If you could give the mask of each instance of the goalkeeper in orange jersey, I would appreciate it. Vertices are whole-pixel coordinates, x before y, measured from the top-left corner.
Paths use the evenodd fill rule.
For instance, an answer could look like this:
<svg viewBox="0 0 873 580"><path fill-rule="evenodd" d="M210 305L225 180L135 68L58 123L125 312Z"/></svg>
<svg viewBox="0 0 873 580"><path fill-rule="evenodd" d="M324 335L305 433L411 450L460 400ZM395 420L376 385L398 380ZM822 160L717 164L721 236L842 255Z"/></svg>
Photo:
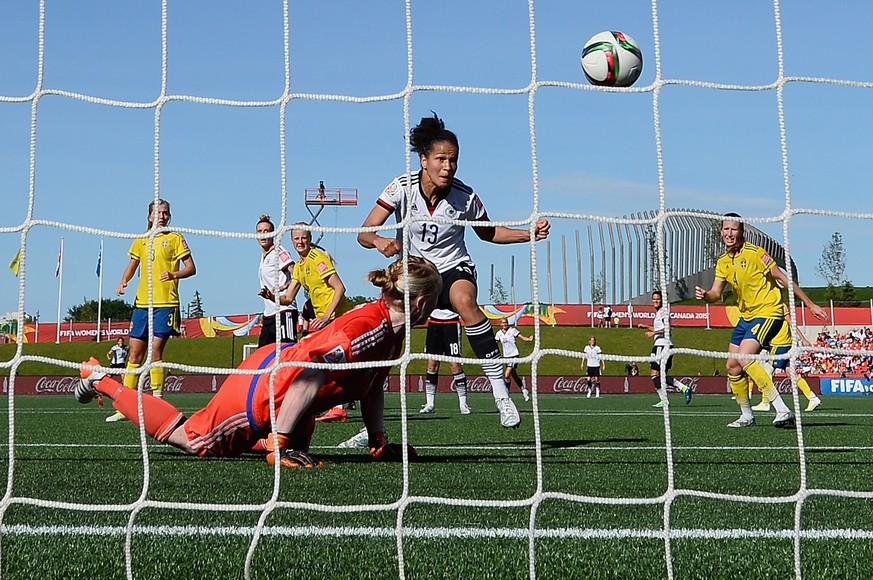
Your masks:
<svg viewBox="0 0 873 580"><path fill-rule="evenodd" d="M338 404L360 399L364 423L370 434L369 447L374 459L400 461L403 451L396 445L387 444L384 434L384 393L382 387L391 366L372 364L350 368L312 368L285 366L268 372L278 363L345 363L391 361L399 356L403 345L406 321L404 291L409 291L410 324L422 323L433 309L441 290L441 277L433 264L423 258L409 257L407 274L400 259L386 269L370 271L367 279L382 290L381 297L342 315L329 326L297 344L281 344L277 360L276 345L265 345L243 361L238 368L252 374L231 374L207 406L187 417L169 402L146 394L142 396L143 429L150 437L194 455L228 457L251 451L268 452L267 459L273 465L278 458L285 467L314 467L322 464L308 454L316 415ZM138 395L96 368L100 363L93 358L82 368L82 379L73 394L80 403L87 403L100 394L112 399L114 408L139 425ZM275 424L271 423L270 405L272 387L275 406ZM409 457L415 458L414 448L409 447Z"/></svg>

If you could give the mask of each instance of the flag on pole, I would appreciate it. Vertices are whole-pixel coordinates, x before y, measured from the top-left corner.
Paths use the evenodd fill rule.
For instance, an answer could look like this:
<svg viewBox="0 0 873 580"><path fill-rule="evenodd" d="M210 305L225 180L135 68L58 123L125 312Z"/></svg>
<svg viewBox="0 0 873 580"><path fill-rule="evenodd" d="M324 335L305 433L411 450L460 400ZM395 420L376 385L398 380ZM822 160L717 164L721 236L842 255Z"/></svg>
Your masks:
<svg viewBox="0 0 873 580"><path fill-rule="evenodd" d="M62 239L57 260L55 276L58 277L60 273L62 265L63 257L63 239Z"/></svg>
<svg viewBox="0 0 873 580"><path fill-rule="evenodd" d="M96 276L99 278L101 274L102 258L102 241L101 244L98 254L98 258L96 266Z"/></svg>
<svg viewBox="0 0 873 580"><path fill-rule="evenodd" d="M19 249L9 265L9 268L14 274L17 278L19 276L20 264L21 249Z"/></svg>

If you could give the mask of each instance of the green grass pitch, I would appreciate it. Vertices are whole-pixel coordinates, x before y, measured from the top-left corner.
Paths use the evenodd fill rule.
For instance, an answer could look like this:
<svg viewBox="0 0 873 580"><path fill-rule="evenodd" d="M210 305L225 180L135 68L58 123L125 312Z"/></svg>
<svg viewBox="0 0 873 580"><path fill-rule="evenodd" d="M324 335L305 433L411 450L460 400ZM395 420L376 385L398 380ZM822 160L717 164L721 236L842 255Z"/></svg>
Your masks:
<svg viewBox="0 0 873 580"><path fill-rule="evenodd" d="M655 395L623 395L589 399L567 395L545 395L527 404L515 395L524 419L519 430L502 430L490 395L471 395L472 416L460 416L454 394L439 394L435 415L418 415L423 396L415 392L406 398L408 438L418 449L421 461L407 466L371 463L366 451L338 449L334 445L359 431L360 414L352 410L349 422L317 426L312 452L326 461L324 469L281 471L278 484L264 458L198 459L147 440L147 464L138 430L130 423L107 424L102 420L110 411L57 396L16 397L3 413L1 465L7 474L0 540L0 572L4 578L125 578L128 564L135 578L241 578L250 554L252 578L398 578L470 578L667 578L669 561L675 578L795 578L797 562L803 579L864 578L873 576L873 453L869 429L873 398L827 398L820 410L804 415L798 431L771 428L772 414L759 413L759 427L734 431L725 425L737 416L736 404L726 395L697 396L689 407L677 396L669 409L669 438L664 413L651 407ZM393 441L402 438L400 395L389 394L386 424ZM206 402L208 395L181 395L171 400L188 413ZM262 517L265 527L253 550L253 533Z"/></svg>

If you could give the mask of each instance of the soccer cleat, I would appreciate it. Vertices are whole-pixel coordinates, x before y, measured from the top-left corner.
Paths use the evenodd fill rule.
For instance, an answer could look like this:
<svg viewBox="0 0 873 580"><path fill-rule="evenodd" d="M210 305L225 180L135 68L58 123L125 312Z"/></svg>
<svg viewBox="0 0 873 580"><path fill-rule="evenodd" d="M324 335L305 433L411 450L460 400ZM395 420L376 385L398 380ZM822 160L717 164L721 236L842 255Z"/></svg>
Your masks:
<svg viewBox="0 0 873 580"><path fill-rule="evenodd" d="M691 403L693 394L693 390L691 386L685 385L684 394L685 404L687 405Z"/></svg>
<svg viewBox="0 0 873 580"><path fill-rule="evenodd" d="M754 417L748 418L742 416L726 426L733 428L742 428L753 427L757 424Z"/></svg>
<svg viewBox="0 0 873 580"><path fill-rule="evenodd" d="M813 396L813 397L809 399L808 405L805 411L809 412L813 411L821 405L821 399L817 397Z"/></svg>
<svg viewBox="0 0 873 580"><path fill-rule="evenodd" d="M427 404L429 405L425 405L420 409L419 413L422 414L433 414L435 411L435 407L432 405Z"/></svg>
<svg viewBox="0 0 873 580"><path fill-rule="evenodd" d="M80 381L76 386L74 390L74 395L77 401L83 404L87 404L92 400L99 395L94 385L98 381L105 377L105 373L100 372L95 369L91 369L83 367L80 371ZM83 361L83 365L99 367L100 363L96 358L92 357L87 361Z"/></svg>
<svg viewBox="0 0 873 580"><path fill-rule="evenodd" d="M499 412L501 426L505 428L517 428L521 422L521 418L515 405L510 398L495 399L495 403Z"/></svg>
<svg viewBox="0 0 873 580"><path fill-rule="evenodd" d="M664 401L659 401L659 402L653 405L653 407L658 408L662 408L669 405Z"/></svg>
<svg viewBox="0 0 873 580"><path fill-rule="evenodd" d="M104 420L109 423L123 421L127 420L127 417L119 411L109 416Z"/></svg>
<svg viewBox="0 0 873 580"><path fill-rule="evenodd" d="M528 390L527 389L523 389L522 392L523 397L526 402L530 400L530 395Z"/></svg>
<svg viewBox="0 0 873 580"><path fill-rule="evenodd" d="M365 426L355 435L337 445L338 448L361 449L369 449L368 440L368 432Z"/></svg>
<svg viewBox="0 0 873 580"><path fill-rule="evenodd" d="M347 414L346 410L341 407L333 407L322 415L316 418L315 421L326 422L347 422Z"/></svg>
<svg viewBox="0 0 873 580"><path fill-rule="evenodd" d="M773 426L777 428L794 428L796 424L794 414L790 411L782 413L777 413L776 417L773 422Z"/></svg>
<svg viewBox="0 0 873 580"><path fill-rule="evenodd" d="M281 467L294 468L310 468L323 467L324 463L305 452L292 449L284 449L279 455L280 463ZM266 455L267 461L270 465L275 465L276 454L272 452Z"/></svg>
<svg viewBox="0 0 873 580"><path fill-rule="evenodd" d="M752 407L753 412L754 411L764 411L762 412L770 411L771 407L770 403L765 401L762 401L762 402Z"/></svg>
<svg viewBox="0 0 873 580"><path fill-rule="evenodd" d="M462 403L461 405L460 403L460 414L465 415L470 415L472 412L470 408L466 403Z"/></svg>
<svg viewBox="0 0 873 580"><path fill-rule="evenodd" d="M400 444L394 443L386 443L379 447L370 449L370 453L375 461L384 462L403 462L403 448ZM418 459L417 452L412 445L406 444L408 461L413 462Z"/></svg>
<svg viewBox="0 0 873 580"><path fill-rule="evenodd" d="M591 392L589 389L586 396L586 398L591 398Z"/></svg>

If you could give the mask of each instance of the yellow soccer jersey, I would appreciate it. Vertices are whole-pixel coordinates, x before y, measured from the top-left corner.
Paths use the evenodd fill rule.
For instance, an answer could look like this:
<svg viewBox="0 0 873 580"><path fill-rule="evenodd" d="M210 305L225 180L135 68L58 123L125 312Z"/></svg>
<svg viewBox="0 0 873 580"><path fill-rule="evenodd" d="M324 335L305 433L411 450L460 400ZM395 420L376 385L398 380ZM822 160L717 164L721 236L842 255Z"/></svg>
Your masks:
<svg viewBox="0 0 873 580"><path fill-rule="evenodd" d="M783 301L781 289L769 273L775 263L764 249L747 242L734 257L726 253L718 259L715 270L715 279L727 281L733 288L740 313L745 321L760 317L778 319L783 319Z"/></svg>
<svg viewBox="0 0 873 580"><path fill-rule="evenodd" d="M331 257L325 252L316 248L312 247L306 257L297 261L294 267L292 276L294 281L298 282L308 293L316 316L323 316L335 295L335 290L327 284L327 279L336 272ZM333 314L333 318L340 315L349 310L351 306L344 295Z"/></svg>
<svg viewBox="0 0 873 580"><path fill-rule="evenodd" d="M162 272L168 271L173 272L178 271L180 262L191 254L185 239L181 234L175 232L157 233L150 252L148 237L134 239L129 252L130 258L140 261L140 279L134 304L135 308L148 308L149 304L148 281L147 276L148 268L146 257L151 256L153 304L154 308L167 307L178 307L180 303L178 289L178 280L162 282L160 278Z"/></svg>

